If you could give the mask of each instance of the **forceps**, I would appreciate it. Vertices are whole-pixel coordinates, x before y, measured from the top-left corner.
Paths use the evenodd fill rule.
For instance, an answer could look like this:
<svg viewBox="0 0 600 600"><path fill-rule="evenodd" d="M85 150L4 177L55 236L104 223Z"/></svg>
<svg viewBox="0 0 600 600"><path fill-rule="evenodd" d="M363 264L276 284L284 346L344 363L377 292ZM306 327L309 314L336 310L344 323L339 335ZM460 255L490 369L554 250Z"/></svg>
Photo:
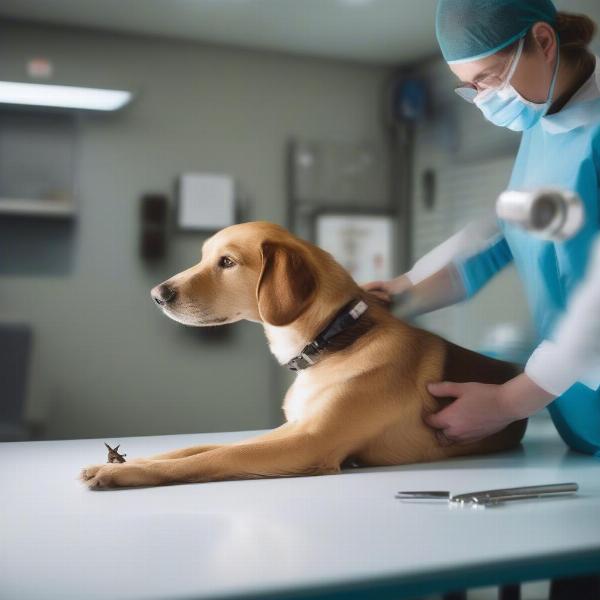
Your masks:
<svg viewBox="0 0 600 600"><path fill-rule="evenodd" d="M578 488L578 483L564 483L499 489L476 491L452 496L449 491L402 491L397 493L395 498L402 500L442 500L452 504L462 505L466 504L482 506L495 505L507 501L554 496L576 492Z"/></svg>

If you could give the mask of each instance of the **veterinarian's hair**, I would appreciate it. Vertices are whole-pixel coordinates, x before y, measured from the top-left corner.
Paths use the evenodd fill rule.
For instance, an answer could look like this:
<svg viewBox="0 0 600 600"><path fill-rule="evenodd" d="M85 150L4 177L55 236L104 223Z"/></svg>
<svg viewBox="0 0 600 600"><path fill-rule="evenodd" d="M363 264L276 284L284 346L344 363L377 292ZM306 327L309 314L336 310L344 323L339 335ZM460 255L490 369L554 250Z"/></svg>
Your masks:
<svg viewBox="0 0 600 600"><path fill-rule="evenodd" d="M556 19L553 27L558 36L561 59L580 72L590 69L594 61L594 56L590 50L589 46L596 33L597 27L596 22L586 15L559 11L556 15ZM534 38L531 28L525 38L523 52L527 53L533 48ZM515 49L518 41L497 52L501 55L509 54Z"/></svg>

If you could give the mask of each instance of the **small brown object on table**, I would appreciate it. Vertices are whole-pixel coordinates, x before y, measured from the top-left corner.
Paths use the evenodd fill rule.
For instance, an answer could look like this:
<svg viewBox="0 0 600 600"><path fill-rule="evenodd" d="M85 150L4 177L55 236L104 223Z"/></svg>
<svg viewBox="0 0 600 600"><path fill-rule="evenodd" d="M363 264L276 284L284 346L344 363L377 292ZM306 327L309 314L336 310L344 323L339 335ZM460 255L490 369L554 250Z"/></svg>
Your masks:
<svg viewBox="0 0 600 600"><path fill-rule="evenodd" d="M120 444L113 449L105 441L105 445L108 450L108 458L107 463L122 463L126 462L125 458L126 454L120 454L118 451Z"/></svg>

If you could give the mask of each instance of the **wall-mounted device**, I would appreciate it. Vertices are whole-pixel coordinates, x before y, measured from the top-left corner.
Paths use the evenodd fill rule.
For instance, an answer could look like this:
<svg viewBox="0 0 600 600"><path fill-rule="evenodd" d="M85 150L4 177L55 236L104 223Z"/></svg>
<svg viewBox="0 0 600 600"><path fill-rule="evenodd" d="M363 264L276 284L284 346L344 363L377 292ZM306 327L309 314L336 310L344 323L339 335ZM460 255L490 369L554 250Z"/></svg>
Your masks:
<svg viewBox="0 0 600 600"><path fill-rule="evenodd" d="M415 122L426 118L431 111L431 102L429 90L424 80L410 75L402 74L393 78L389 85L384 115L385 122L389 125L393 124Z"/></svg>
<svg viewBox="0 0 600 600"><path fill-rule="evenodd" d="M167 245L168 205L168 200L166 196L161 194L145 194L141 200L141 211L140 252L143 259L150 260L154 260L162 258L166 255Z"/></svg>

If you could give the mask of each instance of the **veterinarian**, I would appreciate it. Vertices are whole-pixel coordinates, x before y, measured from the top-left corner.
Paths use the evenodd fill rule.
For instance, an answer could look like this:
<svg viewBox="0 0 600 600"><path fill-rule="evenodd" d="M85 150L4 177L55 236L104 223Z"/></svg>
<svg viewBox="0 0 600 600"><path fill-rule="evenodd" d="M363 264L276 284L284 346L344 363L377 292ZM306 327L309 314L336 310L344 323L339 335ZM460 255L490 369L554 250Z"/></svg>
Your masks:
<svg viewBox="0 0 600 600"><path fill-rule="evenodd" d="M469 254L446 255L446 266L419 281L411 271L390 281L366 283L363 287L387 299L396 294L407 300L409 316L427 312L473 296L513 259L522 281L540 342L519 376L500 386L477 383L433 382L428 389L434 395L455 397L455 402L425 420L432 427L443 432L446 443L468 442L490 435L515 420L527 417L547 406L558 431L568 445L578 451L600 456L600 381L585 380L567 359L566 350L555 339L557 321L568 312L571 296L586 272L593 242L600 228L600 60L587 49L596 29L589 17L558 12L550 0L439 0L436 18L436 34L444 58L461 83L456 91L493 124L523 133L508 189L527 189L554 186L578 192L585 206L586 224L572 239L562 242L544 241L507 222L497 219L498 235L482 249Z"/></svg>

